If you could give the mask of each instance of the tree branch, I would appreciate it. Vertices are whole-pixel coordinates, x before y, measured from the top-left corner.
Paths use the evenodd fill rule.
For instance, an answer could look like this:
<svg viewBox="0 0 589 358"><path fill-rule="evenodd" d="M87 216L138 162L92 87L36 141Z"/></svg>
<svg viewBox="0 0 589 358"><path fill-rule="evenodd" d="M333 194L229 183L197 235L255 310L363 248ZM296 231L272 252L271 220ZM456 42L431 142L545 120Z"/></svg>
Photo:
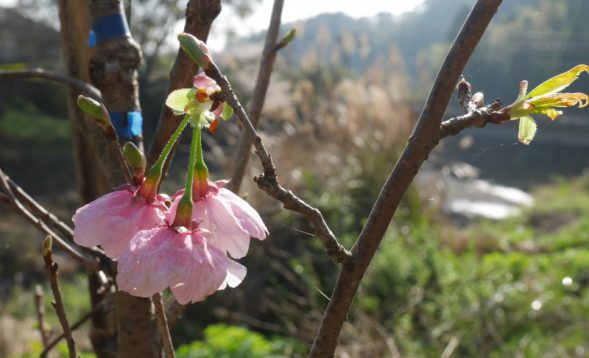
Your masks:
<svg viewBox="0 0 589 358"><path fill-rule="evenodd" d="M74 331L80 327L84 323L91 318L94 314L103 309L105 301L101 301L101 302L93 307L91 311L90 311L84 315L79 319L70 327L71 331ZM62 333L51 341L47 345L40 354L40 358L46 358L51 349L55 347L61 340L65 338L65 334Z"/></svg>
<svg viewBox="0 0 589 358"><path fill-rule="evenodd" d="M281 19L284 0L275 0L274 3L270 23L266 34L266 38L258 73L252 97L249 108L249 112L254 129L257 128L269 85L273 67L276 57L277 50L276 48ZM255 138L251 132L247 131L243 131L241 135L238 147L234 159L233 171L227 188L238 194L249 161L251 148L253 142Z"/></svg>
<svg viewBox="0 0 589 358"><path fill-rule="evenodd" d="M53 237L59 246L71 255L75 259L85 265L96 269L100 269L98 259L105 256L99 251L94 249L82 249L73 242L73 232L69 227L35 201L17 185L0 169L0 188L4 193L3 200L7 201L14 209L42 232ZM56 232L60 232L63 236L61 236ZM20 201L23 200L26 206ZM37 212L30 212L32 210Z"/></svg>
<svg viewBox="0 0 589 358"><path fill-rule="evenodd" d="M32 69L12 70L0 70L0 79L44 79L49 81L63 84L77 90L94 99L100 101L101 99L101 92L95 87L90 84L76 78L72 77L52 71L39 68Z"/></svg>
<svg viewBox="0 0 589 358"><path fill-rule="evenodd" d="M422 164L440 139L440 125L454 88L467 62L502 0L479 0L471 11L445 59L415 128L402 154L384 185L372 209L367 221L352 250L352 259L350 264L342 266L338 279L311 350L310 357L333 357L341 329L364 274L382 239L401 200Z"/></svg>
<svg viewBox="0 0 589 358"><path fill-rule="evenodd" d="M156 293L152 298L159 327L161 332L166 358L175 358L175 354L171 336L170 333L164 305L163 302L161 293Z"/></svg>
<svg viewBox="0 0 589 358"><path fill-rule="evenodd" d="M38 327L41 338L42 343L44 350L48 345L48 333L45 322L45 310L43 302L43 296L44 296L42 287L39 285L35 285L35 293L34 297L35 299L35 306L37 317Z"/></svg>
<svg viewBox="0 0 589 358"><path fill-rule="evenodd" d="M52 303L55 309L61 325L67 343L69 355L70 358L77 358L77 354L75 344L64 307L59 285L58 278L58 265L52 260L52 251L51 247L52 243L52 238L49 234L45 239L43 243L43 256L45 263L45 267L49 277L50 284L54 297L55 301Z"/></svg>
<svg viewBox="0 0 589 358"><path fill-rule="evenodd" d="M287 190L278 183L276 168L270 156L264 146L261 139L226 78L220 71L212 61L204 71L208 76L216 81L223 91L225 101L233 108L245 131L254 138L253 144L257 155L263 167L263 174L253 179L260 189L264 190L268 195L283 203L284 208L299 213L308 220L315 230L315 235L319 238L326 249L326 253L336 262L341 263L345 263L351 258L350 254L339 242L327 224L319 210L311 206L298 197L289 190Z"/></svg>
<svg viewBox="0 0 589 358"><path fill-rule="evenodd" d="M463 130L472 127L477 127L481 128L485 126L489 123L500 124L509 119L508 115L503 112L496 109L499 104L500 107L500 102L495 102L488 106L480 108L472 109L467 114L449 119L443 122L440 126L439 140L445 137L458 134Z"/></svg>

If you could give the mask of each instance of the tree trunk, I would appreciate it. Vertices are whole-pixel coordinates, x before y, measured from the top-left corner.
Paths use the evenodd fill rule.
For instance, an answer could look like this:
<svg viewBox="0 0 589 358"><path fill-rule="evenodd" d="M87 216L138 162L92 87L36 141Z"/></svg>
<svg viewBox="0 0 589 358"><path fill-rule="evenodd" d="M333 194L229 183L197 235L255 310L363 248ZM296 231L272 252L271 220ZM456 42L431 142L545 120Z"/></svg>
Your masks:
<svg viewBox="0 0 589 358"><path fill-rule="evenodd" d="M114 37L98 43L94 49L88 46L88 36L91 22L101 17L116 14L124 14L122 3L116 0L95 0L77 1L59 0L62 45L65 65L69 75L87 82L93 82L102 92L103 102L111 112L140 112L138 93L137 69L141 61L141 52L136 42L129 36ZM92 343L98 357L162 357L161 341L154 316L151 300L131 296L124 293L99 292L100 285L95 272L89 272L89 283L92 306L106 300L105 308L115 305L115 309L99 312L93 318L91 337ZM68 107L71 122L77 180L82 201L86 203L108 192L125 181L115 157L107 143L104 135L92 119L87 118L76 106L77 93L70 91ZM135 143L141 145L142 141L141 135L132 138Z"/></svg>

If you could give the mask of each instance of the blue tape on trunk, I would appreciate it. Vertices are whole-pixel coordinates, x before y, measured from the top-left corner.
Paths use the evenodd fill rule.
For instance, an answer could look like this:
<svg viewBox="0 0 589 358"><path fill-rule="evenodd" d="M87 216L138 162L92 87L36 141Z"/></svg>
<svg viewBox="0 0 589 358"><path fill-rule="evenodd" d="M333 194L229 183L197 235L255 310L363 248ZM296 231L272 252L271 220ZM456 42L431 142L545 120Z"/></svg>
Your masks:
<svg viewBox="0 0 589 358"><path fill-rule="evenodd" d="M89 40L90 47L93 47L93 45L112 38L119 37L130 36L130 32L126 18L123 14L114 14L95 19L92 25L92 29Z"/></svg>
<svg viewBox="0 0 589 358"><path fill-rule="evenodd" d="M130 139L141 136L142 134L142 116L141 112L109 112L110 117L116 132L118 136L123 138Z"/></svg>

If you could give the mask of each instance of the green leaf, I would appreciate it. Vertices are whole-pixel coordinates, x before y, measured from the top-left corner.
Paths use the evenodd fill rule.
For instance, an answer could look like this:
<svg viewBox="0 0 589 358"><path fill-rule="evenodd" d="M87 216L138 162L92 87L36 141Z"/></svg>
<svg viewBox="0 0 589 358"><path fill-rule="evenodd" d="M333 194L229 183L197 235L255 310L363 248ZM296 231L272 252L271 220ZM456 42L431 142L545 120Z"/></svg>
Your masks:
<svg viewBox="0 0 589 358"><path fill-rule="evenodd" d="M551 78L541 84L532 90L525 98L530 98L536 96L540 96L548 94L555 93L561 91L567 87L578 78L580 74L584 71L589 73L589 66L584 64L580 64L565 72Z"/></svg>
<svg viewBox="0 0 589 358"><path fill-rule="evenodd" d="M185 109L187 105L191 102L194 96L190 96L190 92L195 90L188 88L183 88L185 89L180 89L172 91L168 96L166 100L166 105L175 111L175 113L180 112L185 114Z"/></svg>
<svg viewBox="0 0 589 358"><path fill-rule="evenodd" d="M558 117L564 113L561 111L555 110L554 108L550 107L543 107L541 108L536 108L534 109L534 113L538 113L543 114L547 116L552 120L554 120Z"/></svg>
<svg viewBox="0 0 589 358"><path fill-rule="evenodd" d="M519 120L519 126L518 141L522 144L529 145L534 138L537 130L537 126L533 118L529 116L522 116Z"/></svg>
<svg viewBox="0 0 589 358"><path fill-rule="evenodd" d="M223 109L221 115L220 115L224 120L228 120L232 117L233 113L233 108L229 105L227 103L223 103Z"/></svg>

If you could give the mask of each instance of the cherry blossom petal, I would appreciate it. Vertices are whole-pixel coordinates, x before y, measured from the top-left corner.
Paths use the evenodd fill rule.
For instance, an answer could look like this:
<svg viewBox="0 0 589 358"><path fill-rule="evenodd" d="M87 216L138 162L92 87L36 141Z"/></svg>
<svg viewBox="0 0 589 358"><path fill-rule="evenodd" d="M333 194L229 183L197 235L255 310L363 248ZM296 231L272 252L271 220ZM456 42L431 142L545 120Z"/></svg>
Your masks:
<svg viewBox="0 0 589 358"><path fill-rule="evenodd" d="M200 73L194 77L194 79L193 83L195 88L198 89L205 89L209 95L213 93L221 90L220 88L214 80L203 73Z"/></svg>
<svg viewBox="0 0 589 358"><path fill-rule="evenodd" d="M226 203L230 208L230 209L235 216L242 230L243 230L253 237L261 240L265 239L268 233L268 230L256 210L247 202L229 190L223 188L219 190L218 197Z"/></svg>
<svg viewBox="0 0 589 358"><path fill-rule="evenodd" d="M119 289L135 296L144 297L150 297L154 294L163 290L167 287L174 273L169 270L169 261L174 258L169 256L170 246L173 242L175 232L166 227L148 230L141 231L133 238L130 249L120 257L118 265L118 272L116 280Z"/></svg>
<svg viewBox="0 0 589 358"><path fill-rule="evenodd" d="M218 290L218 289L226 280L228 267L232 266L232 261L221 251L211 246L207 247L206 240L198 235L191 235L184 238L185 244L192 246L192 249L183 253L178 253L175 257L174 263L176 268L176 275L173 282L170 284L172 292L180 304L184 304L201 301Z"/></svg>
<svg viewBox="0 0 589 358"><path fill-rule="evenodd" d="M167 210L165 206L157 201L149 205L141 198L136 198L133 192L125 189L116 191L105 195L90 203L78 209L73 217L74 225L74 241L82 246L90 247L101 245L109 257L116 259L129 247L129 243L135 234L140 231L164 225Z"/></svg>

